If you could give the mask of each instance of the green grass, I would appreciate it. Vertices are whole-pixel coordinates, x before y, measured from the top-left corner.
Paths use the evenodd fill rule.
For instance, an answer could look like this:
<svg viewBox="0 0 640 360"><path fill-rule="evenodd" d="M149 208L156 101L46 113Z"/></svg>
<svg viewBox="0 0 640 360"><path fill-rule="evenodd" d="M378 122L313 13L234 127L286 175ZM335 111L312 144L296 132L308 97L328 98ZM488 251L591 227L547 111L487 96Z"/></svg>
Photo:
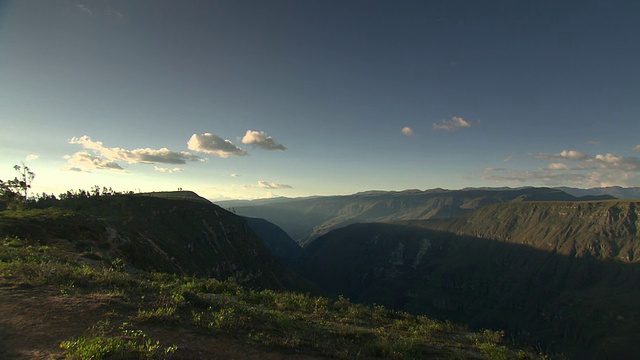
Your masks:
<svg viewBox="0 0 640 360"><path fill-rule="evenodd" d="M169 357L176 349L151 340L139 330L132 330L134 326L168 326L204 334L239 339L257 347L265 347L277 351L312 354L341 359L368 358L403 359L419 359L432 357L449 358L473 358L500 359L509 358L532 359L541 357L527 352L514 350L503 343L501 333L486 332L472 335L463 327L451 323L389 310L381 306L370 307L352 303L343 296L335 299L299 293L244 288L234 281L182 276L160 272L128 271L121 260L90 266L77 261L77 254L62 247L41 244L16 237L6 237L0 241L0 283L11 285L46 286L57 287L64 296L108 292L117 293L125 301L138 307L137 313L129 316L128 323L116 329L108 323L100 323L89 331L61 344L68 357L81 359L120 358L140 359Z"/></svg>
<svg viewBox="0 0 640 360"><path fill-rule="evenodd" d="M174 345L164 347L158 342L151 339L141 330L137 330L131 329L129 323L124 323L116 329L107 321L105 322L100 322L93 327L88 334L61 343L60 347L67 350L66 357L69 358L85 360L94 359L98 360L103 359L160 359L170 357L178 347Z"/></svg>

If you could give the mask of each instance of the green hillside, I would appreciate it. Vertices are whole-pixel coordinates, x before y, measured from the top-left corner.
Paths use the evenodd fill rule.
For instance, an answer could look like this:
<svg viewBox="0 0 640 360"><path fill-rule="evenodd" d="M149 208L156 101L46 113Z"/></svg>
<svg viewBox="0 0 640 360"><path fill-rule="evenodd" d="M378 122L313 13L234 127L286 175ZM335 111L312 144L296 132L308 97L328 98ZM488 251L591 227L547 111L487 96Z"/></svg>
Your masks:
<svg viewBox="0 0 640 360"><path fill-rule="evenodd" d="M284 288L302 282L275 259L261 241L249 228L244 219L229 212L192 193L160 193L104 196L40 202L25 210L3 212L0 218L0 235L17 235L26 239L61 240L69 242L87 258L109 262L116 258L122 259L127 266L152 271L162 271L185 275L210 276L221 278L233 277L244 284Z"/></svg>
<svg viewBox="0 0 640 360"><path fill-rule="evenodd" d="M593 257L599 259L614 259L624 262L640 262L640 202L631 200L624 201L613 200L611 201L579 202L564 202L516 203L493 205L462 218L423 224L427 227L490 239L532 246L536 248L573 257ZM413 225L422 226L414 221Z"/></svg>
<svg viewBox="0 0 640 360"><path fill-rule="evenodd" d="M513 349L500 331L469 332L464 326L400 312L355 304L343 297L327 298L296 292L282 292L283 288L305 287L305 283L280 265L248 229L243 219L190 194L141 194L83 198L43 202L30 209L0 211L0 350L0 357L22 359L40 358L111 359L115 358L196 359L260 358L275 359L424 359L542 359L535 352Z"/></svg>

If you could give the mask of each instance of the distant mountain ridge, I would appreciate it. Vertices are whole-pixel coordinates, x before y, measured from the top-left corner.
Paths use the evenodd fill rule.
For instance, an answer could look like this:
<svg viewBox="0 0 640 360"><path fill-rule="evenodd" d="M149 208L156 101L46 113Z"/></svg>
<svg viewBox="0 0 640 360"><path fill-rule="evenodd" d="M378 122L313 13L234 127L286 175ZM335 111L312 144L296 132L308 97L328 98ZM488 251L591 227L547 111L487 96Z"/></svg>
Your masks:
<svg viewBox="0 0 640 360"><path fill-rule="evenodd" d="M516 189L477 189L447 190L443 189L392 191L370 191L342 196L326 196L322 197L262 199L253 201L227 201L219 202L220 206L231 209L242 216L264 219L282 228L297 242L304 247L315 239L331 230L360 222L385 222L459 217L490 204L516 201L576 201L581 199L558 189L525 187ZM607 195L600 195L598 199L612 199Z"/></svg>
<svg viewBox="0 0 640 360"><path fill-rule="evenodd" d="M566 187L558 187L556 188L574 196L580 197L589 196L597 196L608 195L620 199L640 199L640 187L628 187L628 188L617 186L612 186L610 187L602 187L585 189Z"/></svg>

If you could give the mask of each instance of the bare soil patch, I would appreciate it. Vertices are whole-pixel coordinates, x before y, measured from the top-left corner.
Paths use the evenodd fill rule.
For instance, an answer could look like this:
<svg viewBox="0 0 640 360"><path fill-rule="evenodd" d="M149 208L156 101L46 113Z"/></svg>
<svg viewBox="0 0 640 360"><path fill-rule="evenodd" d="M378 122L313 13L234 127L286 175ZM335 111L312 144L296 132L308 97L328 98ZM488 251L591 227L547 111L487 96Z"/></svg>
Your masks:
<svg viewBox="0 0 640 360"><path fill-rule="evenodd" d="M85 334L89 328L101 320L109 320L115 324L124 322L137 313L137 308L121 299L116 295L95 293L89 294L65 294L52 287L17 287L0 285L0 359L62 359L66 356L59 345L62 341ZM175 344L179 349L172 355L172 359L259 359L276 360L301 359L322 359L323 357L292 353L277 352L235 339L213 336L178 327L174 329L164 325L141 324L135 328L140 328L152 338L165 345Z"/></svg>

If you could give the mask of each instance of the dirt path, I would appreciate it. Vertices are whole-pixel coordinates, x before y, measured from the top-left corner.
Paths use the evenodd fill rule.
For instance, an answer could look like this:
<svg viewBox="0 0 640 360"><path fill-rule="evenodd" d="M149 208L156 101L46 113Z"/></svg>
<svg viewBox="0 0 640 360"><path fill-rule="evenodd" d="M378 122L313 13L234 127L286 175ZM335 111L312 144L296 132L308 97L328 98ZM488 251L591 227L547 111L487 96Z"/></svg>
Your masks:
<svg viewBox="0 0 640 360"><path fill-rule="evenodd" d="M101 319L123 320L122 310L126 311L131 309L119 302L117 298L110 296L97 294L74 296L66 296L53 289L44 287L38 288L12 288L2 287L0 291L0 358L14 359L54 359L63 358L59 345L61 341L83 334L91 326Z"/></svg>
<svg viewBox="0 0 640 360"><path fill-rule="evenodd" d="M66 295L55 289L46 287L9 287L0 285L0 359L63 359L64 355L59 346L60 342L83 334L93 325L102 320L110 319L113 324L122 323L137 312L137 308L124 302L116 296L107 294L82 294ZM219 338L204 334L195 333L181 328L173 329L167 327L143 325L135 327L141 329L153 339L158 340L164 345L176 344L179 348L171 359L203 359L284 360L301 359L306 360L323 359L319 357L288 353L278 353L233 339Z"/></svg>

